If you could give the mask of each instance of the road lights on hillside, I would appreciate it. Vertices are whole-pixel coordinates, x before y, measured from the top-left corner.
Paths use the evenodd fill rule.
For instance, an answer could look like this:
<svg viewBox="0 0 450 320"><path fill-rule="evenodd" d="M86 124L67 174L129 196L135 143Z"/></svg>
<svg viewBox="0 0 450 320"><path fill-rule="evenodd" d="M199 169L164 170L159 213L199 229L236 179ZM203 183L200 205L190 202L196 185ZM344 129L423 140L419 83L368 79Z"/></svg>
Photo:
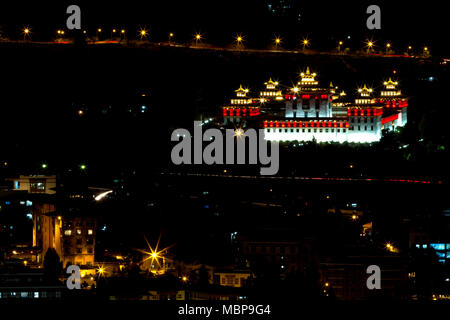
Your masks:
<svg viewBox="0 0 450 320"><path fill-rule="evenodd" d="M392 44L391 46L391 43L387 42L389 43L386 43L386 54L388 54L390 52Z"/></svg>
<svg viewBox="0 0 450 320"><path fill-rule="evenodd" d="M371 40L366 40L365 45L367 54L368 53L373 52L375 45L375 41Z"/></svg>

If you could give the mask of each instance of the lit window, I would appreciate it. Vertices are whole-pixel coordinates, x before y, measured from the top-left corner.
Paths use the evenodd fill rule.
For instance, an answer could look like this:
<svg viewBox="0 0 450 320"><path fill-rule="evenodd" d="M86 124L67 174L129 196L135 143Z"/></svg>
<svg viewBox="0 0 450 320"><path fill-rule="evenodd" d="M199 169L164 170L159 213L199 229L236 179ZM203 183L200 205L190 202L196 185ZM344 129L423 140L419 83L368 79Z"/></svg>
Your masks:
<svg viewBox="0 0 450 320"><path fill-rule="evenodd" d="M445 244L439 243L432 243L434 244L430 244L430 248L431 247L436 250L445 250Z"/></svg>
<svg viewBox="0 0 450 320"><path fill-rule="evenodd" d="M81 235L82 232L81 229L77 229L77 231L76 231L78 235Z"/></svg>
<svg viewBox="0 0 450 320"><path fill-rule="evenodd" d="M93 234L93 230L92 229L88 229L88 235L92 235Z"/></svg>
<svg viewBox="0 0 450 320"><path fill-rule="evenodd" d="M34 292L34 298L39 298L39 292Z"/></svg>
<svg viewBox="0 0 450 320"><path fill-rule="evenodd" d="M64 235L69 236L73 233L72 232L71 230L65 230L64 233Z"/></svg>
<svg viewBox="0 0 450 320"><path fill-rule="evenodd" d="M41 179L30 179L30 192L45 192L46 187L45 186L45 180Z"/></svg>

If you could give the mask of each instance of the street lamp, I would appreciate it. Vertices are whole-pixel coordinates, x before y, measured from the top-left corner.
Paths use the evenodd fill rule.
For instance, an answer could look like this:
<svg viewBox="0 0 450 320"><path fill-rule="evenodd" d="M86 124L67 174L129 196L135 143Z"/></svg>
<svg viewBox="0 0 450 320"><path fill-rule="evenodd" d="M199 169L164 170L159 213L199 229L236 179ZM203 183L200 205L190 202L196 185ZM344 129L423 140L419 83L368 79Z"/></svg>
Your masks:
<svg viewBox="0 0 450 320"><path fill-rule="evenodd" d="M149 32L145 29L141 29L139 32L140 37L141 41L142 39L147 37L148 33Z"/></svg>
<svg viewBox="0 0 450 320"><path fill-rule="evenodd" d="M275 47L278 47L281 43L282 42L280 37L277 37L274 39Z"/></svg>
<svg viewBox="0 0 450 320"><path fill-rule="evenodd" d="M341 46L343 45L343 41L339 41L338 43L338 47L337 48L339 53L341 50Z"/></svg>
<svg viewBox="0 0 450 320"><path fill-rule="evenodd" d="M387 55L391 47L391 45L392 44L388 43L386 45L386 53Z"/></svg>
<svg viewBox="0 0 450 320"><path fill-rule="evenodd" d="M99 40L99 36L102 31L101 27L100 29L99 27L96 31L97 42Z"/></svg>
<svg viewBox="0 0 450 320"><path fill-rule="evenodd" d="M201 41L202 37L203 36L199 33L198 32L195 36L195 41L197 46L198 44L198 42Z"/></svg>
<svg viewBox="0 0 450 320"><path fill-rule="evenodd" d="M309 46L309 40L305 38L305 39L302 40L303 50L305 50L305 48Z"/></svg>
<svg viewBox="0 0 450 320"><path fill-rule="evenodd" d="M375 47L375 42L372 40L368 40L364 43L366 43L367 53L368 53L373 50L374 45Z"/></svg>
<svg viewBox="0 0 450 320"><path fill-rule="evenodd" d="M24 36L24 40L27 38L25 37L29 37L31 33L31 28L29 27L24 27L23 31L22 32Z"/></svg>
<svg viewBox="0 0 450 320"><path fill-rule="evenodd" d="M169 42L170 44L174 36L174 33L170 32L169 35Z"/></svg>

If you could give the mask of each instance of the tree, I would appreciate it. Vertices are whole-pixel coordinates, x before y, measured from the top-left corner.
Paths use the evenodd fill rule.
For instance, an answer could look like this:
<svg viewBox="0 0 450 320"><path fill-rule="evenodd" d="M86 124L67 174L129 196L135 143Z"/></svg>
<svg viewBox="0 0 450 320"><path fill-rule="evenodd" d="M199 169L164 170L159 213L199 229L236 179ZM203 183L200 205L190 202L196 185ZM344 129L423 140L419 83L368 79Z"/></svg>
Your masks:
<svg viewBox="0 0 450 320"><path fill-rule="evenodd" d="M62 271L62 263L59 256L55 250L56 249L50 248L49 248L46 253L44 259L44 276L46 281L50 283L57 283Z"/></svg>

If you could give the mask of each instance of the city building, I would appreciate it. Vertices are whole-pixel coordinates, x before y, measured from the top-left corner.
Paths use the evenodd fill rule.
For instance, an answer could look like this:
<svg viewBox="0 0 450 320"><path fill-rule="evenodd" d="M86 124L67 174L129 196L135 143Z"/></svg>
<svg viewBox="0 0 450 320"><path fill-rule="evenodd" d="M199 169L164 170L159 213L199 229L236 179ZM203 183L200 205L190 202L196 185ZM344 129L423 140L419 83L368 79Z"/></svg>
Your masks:
<svg viewBox="0 0 450 320"><path fill-rule="evenodd" d="M375 142L380 140L384 129L392 130L405 125L407 121L407 113L408 99L398 88L398 82L389 79L383 83L384 87L377 96L373 90L365 85L357 90L357 97L352 101L347 98L347 94L343 91L337 94L336 89L332 84L328 87L320 87L317 78L317 74L312 72L308 69L300 74L300 80L294 88L282 89L279 83L270 79L265 84L265 88L257 98L248 96L249 91L241 86L236 92L236 97L232 99L229 104L222 107L223 122L225 126L230 125L244 127L250 126L264 129L266 140L275 141L303 141L368 143Z"/></svg>
<svg viewBox="0 0 450 320"><path fill-rule="evenodd" d="M377 298L404 299L408 299L408 287L409 283L407 269L407 258L397 255L389 255L371 252L365 255L360 254L326 259L320 263L320 270L322 282L324 285L324 292L329 295L332 295L339 300L365 300ZM369 276L366 271L369 265L376 265L380 267L381 273L381 286L382 290L368 290L366 283Z"/></svg>
<svg viewBox="0 0 450 320"><path fill-rule="evenodd" d="M54 248L60 257L64 267L68 265L75 264L82 266L95 267L95 238L97 223L95 217L83 214L81 211L70 209L56 209L55 205L49 204L36 204L34 208L33 221L33 247L37 247L41 249L37 258L37 263L42 263L46 252L50 248Z"/></svg>
<svg viewBox="0 0 450 320"><path fill-rule="evenodd" d="M26 191L30 193L40 193L55 194L56 182L56 175L22 175L12 178L6 180L12 181L13 185L12 189L16 191Z"/></svg>
<svg viewBox="0 0 450 320"><path fill-rule="evenodd" d="M214 272L215 283L217 283L223 286L240 287L244 287L247 285L247 281L253 277L253 276L250 270L232 270L234 269L227 270L218 270Z"/></svg>

